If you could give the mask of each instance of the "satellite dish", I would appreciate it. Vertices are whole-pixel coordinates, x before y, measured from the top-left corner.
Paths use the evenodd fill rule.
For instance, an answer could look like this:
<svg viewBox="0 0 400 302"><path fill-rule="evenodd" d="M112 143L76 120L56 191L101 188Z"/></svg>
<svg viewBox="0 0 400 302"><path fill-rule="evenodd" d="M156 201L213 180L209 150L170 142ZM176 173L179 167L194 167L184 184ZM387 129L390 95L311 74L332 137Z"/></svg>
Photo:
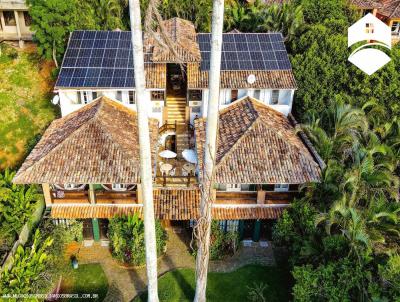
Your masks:
<svg viewBox="0 0 400 302"><path fill-rule="evenodd" d="M55 95L52 100L52 102L51 100L52 104L57 105L59 103L60 99L59 95Z"/></svg>
<svg viewBox="0 0 400 302"><path fill-rule="evenodd" d="M256 80L256 76L254 74L250 74L247 78L247 82L250 84L254 84Z"/></svg>

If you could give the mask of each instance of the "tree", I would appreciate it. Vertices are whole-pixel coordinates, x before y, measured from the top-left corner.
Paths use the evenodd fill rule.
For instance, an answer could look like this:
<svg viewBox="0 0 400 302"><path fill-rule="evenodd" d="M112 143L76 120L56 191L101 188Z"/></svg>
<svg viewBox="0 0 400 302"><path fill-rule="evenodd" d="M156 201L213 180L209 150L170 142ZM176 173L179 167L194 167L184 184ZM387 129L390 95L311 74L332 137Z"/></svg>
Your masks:
<svg viewBox="0 0 400 302"><path fill-rule="evenodd" d="M303 13L301 5L297 5L293 2L287 2L280 5L276 4L270 5L267 9L263 11L262 18L262 23L259 27L260 30L265 31L274 31L281 32L287 41L290 41L302 31L304 26L304 20Z"/></svg>
<svg viewBox="0 0 400 302"><path fill-rule="evenodd" d="M51 0L28 0L29 9L29 13L32 19L31 29L35 32L34 39L37 42L39 55L41 55L47 58L53 58L54 62L58 66L57 62L61 60L66 46L69 33L74 30L78 15L77 6L75 1Z"/></svg>
<svg viewBox="0 0 400 302"><path fill-rule="evenodd" d="M194 301L201 302L206 301L206 291L210 243L211 221L211 205L215 199L214 182L214 171L217 142L217 135L219 112L220 72L222 48L222 37L224 9L224 0L214 0L213 5L211 48L211 54L209 76L209 95L207 112L206 135L204 155L202 171L201 188L200 215L195 230L198 243L198 251L196 259L196 288Z"/></svg>
<svg viewBox="0 0 400 302"><path fill-rule="evenodd" d="M153 302L158 302L157 257L154 209L152 175L150 138L149 125L147 109L150 101L145 92L145 77L141 19L140 4L140 0L129 0L129 5L131 26L133 55L135 84L135 88L138 101L137 103L138 123L139 140L140 150L140 171L143 201L144 223L145 242L146 252L146 263L148 283L148 301Z"/></svg>

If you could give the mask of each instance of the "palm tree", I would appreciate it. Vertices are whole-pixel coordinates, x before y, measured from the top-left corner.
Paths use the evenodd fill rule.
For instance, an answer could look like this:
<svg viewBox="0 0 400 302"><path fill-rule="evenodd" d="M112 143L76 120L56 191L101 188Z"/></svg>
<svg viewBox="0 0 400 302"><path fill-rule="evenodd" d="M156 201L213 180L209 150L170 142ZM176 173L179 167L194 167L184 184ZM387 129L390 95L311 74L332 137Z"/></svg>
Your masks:
<svg viewBox="0 0 400 302"><path fill-rule="evenodd" d="M298 5L292 2L289 2L281 4L273 4L263 11L263 21L259 28L264 31L278 31L282 33L286 40L291 40L295 36L303 29L304 25L304 18L302 9L301 5Z"/></svg>
<svg viewBox="0 0 400 302"><path fill-rule="evenodd" d="M149 126L147 112L147 108L150 101L145 92L145 77L144 62L143 47L141 23L140 0L129 0L130 18L132 38L134 69L136 96L138 100L137 104L138 122L139 141L140 147L140 172L143 197L144 222L145 234L146 262L148 285L148 301L154 302L158 302L157 266L157 256L154 212L152 179L151 152Z"/></svg>
<svg viewBox="0 0 400 302"><path fill-rule="evenodd" d="M368 131L368 122L363 111L355 108L350 105L339 102L335 102L332 106L328 107L323 113L321 118L317 118L315 113L310 113L307 117L308 123L300 125L300 129L306 133L314 144L322 158L326 161L330 159L336 159L340 161L343 161L349 157L358 143Z"/></svg>
<svg viewBox="0 0 400 302"><path fill-rule="evenodd" d="M352 205L357 203L361 200L369 200L380 197L389 196L395 200L398 200L399 180L395 173L396 166L391 148L378 142L374 141L374 143L366 147L359 146L354 150L353 157L353 162L351 166L344 176L345 180L342 186L344 190L350 192L350 200Z"/></svg>
<svg viewBox="0 0 400 302"><path fill-rule="evenodd" d="M217 140L218 119L220 79L220 73L222 46L222 38L224 11L224 0L213 0L212 30L210 70L209 73L209 96L207 113L206 136L203 164L202 170L201 189L200 216L195 229L198 244L198 250L196 260L196 288L194 301L201 302L206 301L206 291L208 268L211 225L211 206L215 198L213 187L213 181Z"/></svg>

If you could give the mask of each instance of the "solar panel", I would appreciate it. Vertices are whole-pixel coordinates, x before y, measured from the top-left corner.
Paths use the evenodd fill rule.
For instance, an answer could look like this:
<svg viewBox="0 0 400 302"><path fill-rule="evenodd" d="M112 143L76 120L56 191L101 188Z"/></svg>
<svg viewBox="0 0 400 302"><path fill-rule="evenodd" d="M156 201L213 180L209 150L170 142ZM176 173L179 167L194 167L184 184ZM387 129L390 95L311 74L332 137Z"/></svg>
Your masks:
<svg viewBox="0 0 400 302"><path fill-rule="evenodd" d="M131 38L131 33L122 31L74 31L71 35L58 80L56 86L61 87L74 87L87 88L102 87L125 88L134 88L134 77ZM280 33L225 33L223 37L221 70L283 70L292 68ZM197 34L197 41L199 45L202 60L200 66L201 70L209 70L211 53L211 34ZM146 63L150 63L152 54L147 51L144 55Z"/></svg>
<svg viewBox="0 0 400 302"><path fill-rule="evenodd" d="M224 33L223 37L221 67L222 70L284 70L291 69L291 65L287 54L281 33ZM209 70L210 66L211 34L206 33L202 34L198 34L197 39L201 53L202 60L200 66L201 70Z"/></svg>

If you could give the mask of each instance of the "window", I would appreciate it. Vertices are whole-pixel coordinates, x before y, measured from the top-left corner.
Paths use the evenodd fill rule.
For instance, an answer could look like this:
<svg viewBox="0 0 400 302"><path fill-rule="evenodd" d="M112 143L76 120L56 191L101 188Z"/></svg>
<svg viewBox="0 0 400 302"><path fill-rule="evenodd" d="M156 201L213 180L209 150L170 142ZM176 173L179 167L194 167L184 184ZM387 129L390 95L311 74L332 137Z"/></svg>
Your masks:
<svg viewBox="0 0 400 302"><path fill-rule="evenodd" d="M232 102L238 99L238 90L231 90L231 98Z"/></svg>
<svg viewBox="0 0 400 302"><path fill-rule="evenodd" d="M189 90L189 100L192 101L201 101L202 99L202 90Z"/></svg>
<svg viewBox="0 0 400 302"><path fill-rule="evenodd" d="M97 99L98 95L98 93L94 91L93 93L92 91L92 100Z"/></svg>
<svg viewBox="0 0 400 302"><path fill-rule="evenodd" d="M151 94L151 100L160 101L160 100L164 100L164 91L152 91Z"/></svg>
<svg viewBox="0 0 400 302"><path fill-rule="evenodd" d="M122 101L122 91L117 91L116 94L116 100L120 101L121 103Z"/></svg>
<svg viewBox="0 0 400 302"><path fill-rule="evenodd" d="M254 98L259 100L260 98L260 96L261 90L254 90L253 98L254 96Z"/></svg>
<svg viewBox="0 0 400 302"><path fill-rule="evenodd" d="M136 95L135 97L135 91L129 91L129 95L128 102L130 104L135 104Z"/></svg>
<svg viewBox="0 0 400 302"><path fill-rule="evenodd" d="M6 26L16 26L16 22L15 18L14 11L3 11L4 21Z"/></svg>
<svg viewBox="0 0 400 302"><path fill-rule="evenodd" d="M201 107L199 106L194 106L196 107L191 107L192 113L201 113Z"/></svg>
<svg viewBox="0 0 400 302"><path fill-rule="evenodd" d="M226 191L234 192L238 192L241 191L241 185L239 184L227 184L226 187Z"/></svg>
<svg viewBox="0 0 400 302"><path fill-rule="evenodd" d="M25 26L28 27L31 25L32 21L31 17L27 11L24 11L23 14L24 18Z"/></svg>
<svg viewBox="0 0 400 302"><path fill-rule="evenodd" d="M220 104L222 105L226 105L230 104L232 99L231 96L231 92L230 90L228 90L224 89L220 90Z"/></svg>
<svg viewBox="0 0 400 302"><path fill-rule="evenodd" d="M87 104L91 102L92 100L92 92L90 91L81 91L80 94L81 103L83 104Z"/></svg>
<svg viewBox="0 0 400 302"><path fill-rule="evenodd" d="M395 20L392 24L391 30L392 32L392 34L399 34L400 32L400 22L396 21Z"/></svg>
<svg viewBox="0 0 400 302"><path fill-rule="evenodd" d="M117 191L125 191L127 187L126 186L125 184L115 183L116 184L112 184L112 190Z"/></svg>
<svg viewBox="0 0 400 302"><path fill-rule="evenodd" d="M373 34L374 32L374 24L372 23L366 23L365 30L367 34Z"/></svg>
<svg viewBox="0 0 400 302"><path fill-rule="evenodd" d="M276 105L278 104L279 100L279 90L272 90L271 100L271 104Z"/></svg>
<svg viewBox="0 0 400 302"><path fill-rule="evenodd" d="M289 184L275 184L274 187L274 191L279 192L285 192L289 191Z"/></svg>
<svg viewBox="0 0 400 302"><path fill-rule="evenodd" d="M152 110L153 113L161 113L162 111L162 107L153 107Z"/></svg>
<svg viewBox="0 0 400 302"><path fill-rule="evenodd" d="M77 186L74 184L70 183L66 183L65 185L64 183L64 188L67 190L72 190L76 188Z"/></svg>

